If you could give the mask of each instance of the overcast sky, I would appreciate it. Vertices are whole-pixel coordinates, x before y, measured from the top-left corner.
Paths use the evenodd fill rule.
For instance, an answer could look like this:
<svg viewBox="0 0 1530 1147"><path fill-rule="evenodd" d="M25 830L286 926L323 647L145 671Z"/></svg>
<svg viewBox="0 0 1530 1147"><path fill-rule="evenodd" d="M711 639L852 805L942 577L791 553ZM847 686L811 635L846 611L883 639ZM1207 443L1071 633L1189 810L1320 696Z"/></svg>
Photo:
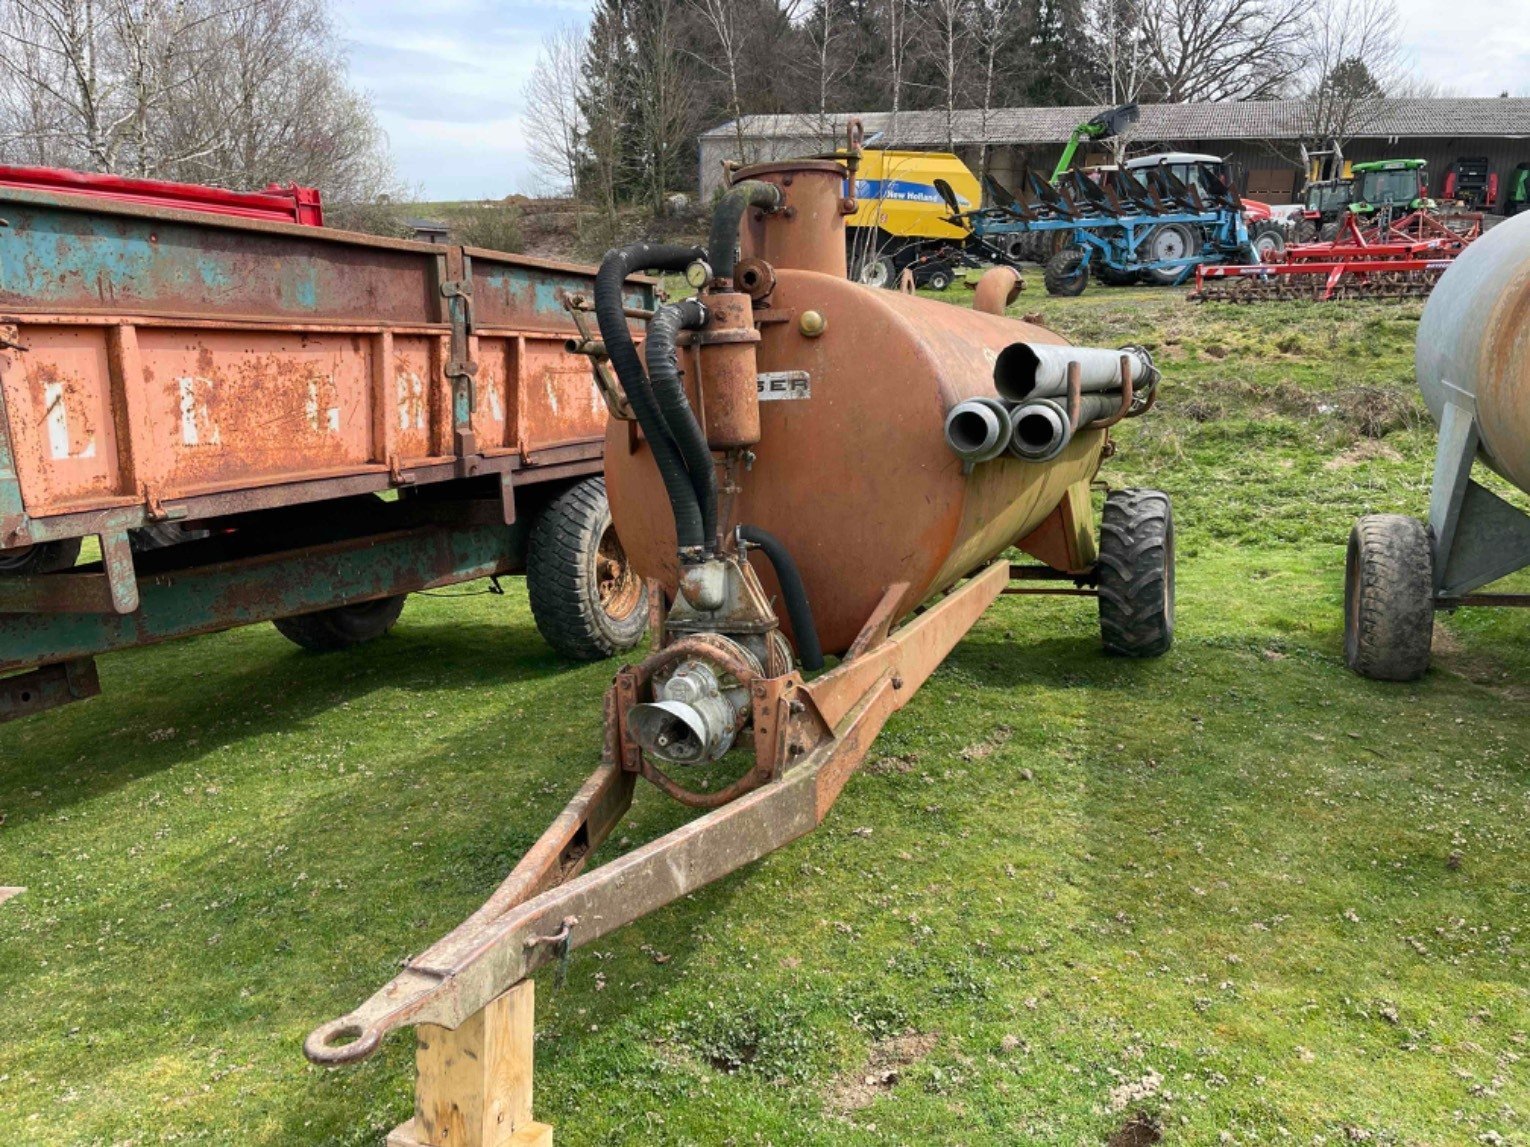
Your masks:
<svg viewBox="0 0 1530 1147"><path fill-rule="evenodd" d="M590 0L409 0L338 0L337 9L350 52L352 80L372 96L402 177L431 199L497 198L513 192L534 189L519 122L522 89L535 61L539 40L549 29L586 18ZM1468 95L1530 94L1530 0L1397 0L1405 53L1419 75Z"/></svg>

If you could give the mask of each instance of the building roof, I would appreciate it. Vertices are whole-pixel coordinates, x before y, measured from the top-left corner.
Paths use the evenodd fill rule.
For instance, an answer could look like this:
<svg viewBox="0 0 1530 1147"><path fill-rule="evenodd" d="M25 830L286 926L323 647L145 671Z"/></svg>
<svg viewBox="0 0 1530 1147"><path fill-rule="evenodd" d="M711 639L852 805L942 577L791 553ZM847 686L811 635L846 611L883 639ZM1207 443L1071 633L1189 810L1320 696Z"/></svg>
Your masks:
<svg viewBox="0 0 1530 1147"><path fill-rule="evenodd" d="M1530 137L1530 98L1443 98L1439 99L1385 99L1359 113L1350 138L1428 137ZM1301 140L1311 134L1306 100L1144 104L1132 138L1163 140L1206 140L1235 139ZM955 144L1053 144L1065 142L1073 128L1101 111L1099 106L996 108L985 114L979 110L957 110L952 123ZM878 132L889 133L884 144L904 146L946 146L947 118L944 110L899 112L894 133L889 112L860 113L867 138ZM744 116L744 137L754 139L842 136L848 113L829 115L827 125L815 114ZM735 136L732 120L704 133L702 138Z"/></svg>

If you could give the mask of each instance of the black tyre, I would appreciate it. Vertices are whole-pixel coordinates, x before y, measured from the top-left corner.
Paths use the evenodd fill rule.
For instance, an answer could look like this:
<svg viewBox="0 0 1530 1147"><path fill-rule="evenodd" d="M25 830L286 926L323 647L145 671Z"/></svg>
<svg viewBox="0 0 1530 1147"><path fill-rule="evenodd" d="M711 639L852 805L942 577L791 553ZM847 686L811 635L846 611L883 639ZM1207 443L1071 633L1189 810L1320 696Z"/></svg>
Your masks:
<svg viewBox="0 0 1530 1147"><path fill-rule="evenodd" d="M1155 227L1144 242L1145 252L1145 261L1156 261L1191 258L1200 253L1201 239L1198 231L1186 225L1166 223ZM1174 285L1185 273L1185 266L1145 270L1142 275L1151 282L1160 285Z"/></svg>
<svg viewBox="0 0 1530 1147"><path fill-rule="evenodd" d="M286 638L304 649L318 653L336 652L349 649L382 636L388 632L398 620L408 595L396 595L371 601L330 608L307 614L275 620L272 625Z"/></svg>
<svg viewBox="0 0 1530 1147"><path fill-rule="evenodd" d="M1429 667L1434 614L1432 542L1425 523L1404 515L1370 515L1359 520L1352 530L1347 548L1345 590L1345 659L1352 671L1376 680L1409 681L1421 677Z"/></svg>
<svg viewBox="0 0 1530 1147"><path fill-rule="evenodd" d="M0 575L26 575L56 572L72 568L78 562L83 540L76 538L42 543L14 549L0 551Z"/></svg>
<svg viewBox="0 0 1530 1147"><path fill-rule="evenodd" d="M1173 642L1175 601L1174 532L1169 496L1155 490L1112 491L1106 498L1102 519L1098 568L1098 600L1102 638L1106 653L1137 658L1156 657L1168 651Z"/></svg>
<svg viewBox="0 0 1530 1147"><path fill-rule="evenodd" d="M1324 242L1332 242L1336 240L1341 224L1340 220L1335 222L1324 223L1319 230L1319 241Z"/></svg>
<svg viewBox="0 0 1530 1147"><path fill-rule="evenodd" d="M1102 262L1095 270L1095 275L1103 285L1117 287L1126 287L1136 285L1141 277L1137 271L1119 271Z"/></svg>
<svg viewBox="0 0 1530 1147"><path fill-rule="evenodd" d="M1066 248L1055 255L1046 263L1043 277L1045 287L1048 293L1055 296L1074 297L1082 294L1088 282L1089 268L1084 262L1084 252L1076 248Z"/></svg>
<svg viewBox="0 0 1530 1147"><path fill-rule="evenodd" d="M951 284L953 278L950 272L943 270L937 270L930 273L926 281L926 286L931 290L944 292Z"/></svg>
<svg viewBox="0 0 1530 1147"><path fill-rule="evenodd" d="M1263 220L1250 227L1250 244L1259 263L1280 262L1286 250L1286 235L1284 226L1274 220Z"/></svg>
<svg viewBox="0 0 1530 1147"><path fill-rule="evenodd" d="M539 631L556 653L574 660L598 660L632 648L642 640L648 624L648 596L645 582L630 565L612 524L603 478L590 478L570 488L546 507L533 526L529 543L527 583L531 609Z"/></svg>
<svg viewBox="0 0 1530 1147"><path fill-rule="evenodd" d="M1315 242L1319 238L1320 227L1317 221L1304 218L1296 223L1293 233L1293 242L1300 244Z"/></svg>

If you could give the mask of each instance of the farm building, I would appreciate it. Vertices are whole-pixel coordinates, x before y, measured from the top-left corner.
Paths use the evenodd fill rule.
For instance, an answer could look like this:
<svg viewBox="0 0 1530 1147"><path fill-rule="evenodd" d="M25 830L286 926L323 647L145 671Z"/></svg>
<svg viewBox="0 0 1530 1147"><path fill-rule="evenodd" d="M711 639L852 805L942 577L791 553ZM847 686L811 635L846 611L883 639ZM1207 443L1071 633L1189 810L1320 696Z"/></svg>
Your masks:
<svg viewBox="0 0 1530 1147"><path fill-rule="evenodd" d="M1433 191L1441 193L1449 166L1462 158L1485 159L1502 187L1518 163L1530 161L1530 98L1381 99L1359 111L1342 153L1352 162L1391 158L1425 158L1429 163ZM1277 202L1292 202L1304 181L1301 144L1314 138L1313 114L1305 100L1145 104L1127 144L1131 154L1170 149L1215 154L1232 160L1244 171L1243 193ZM975 168L981 149L989 148L988 169L1002 182L1012 182L1024 163L1050 172L1074 126L1103 110L1092 106L959 110L950 121L943 110L900 112L896 118L885 112L860 113L867 136L879 146L921 150L954 150ZM746 116L740 129L730 121L700 136L699 181L704 201L721 185L723 161L740 158L752 162L824 152L842 144L847 114ZM1086 165L1113 162L1104 144L1080 150L1078 162Z"/></svg>

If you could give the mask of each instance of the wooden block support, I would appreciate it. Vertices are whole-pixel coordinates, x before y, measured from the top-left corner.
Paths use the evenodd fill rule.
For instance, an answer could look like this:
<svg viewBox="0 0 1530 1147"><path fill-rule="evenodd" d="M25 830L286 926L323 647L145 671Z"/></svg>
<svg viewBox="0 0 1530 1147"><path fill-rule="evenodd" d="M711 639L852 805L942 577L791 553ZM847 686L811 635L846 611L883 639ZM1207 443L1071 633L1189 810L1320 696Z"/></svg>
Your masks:
<svg viewBox="0 0 1530 1147"><path fill-rule="evenodd" d="M532 1120L534 984L526 980L503 994L454 1030L423 1024L417 1030L416 1116L389 1134L386 1147L552 1147L552 1127Z"/></svg>

